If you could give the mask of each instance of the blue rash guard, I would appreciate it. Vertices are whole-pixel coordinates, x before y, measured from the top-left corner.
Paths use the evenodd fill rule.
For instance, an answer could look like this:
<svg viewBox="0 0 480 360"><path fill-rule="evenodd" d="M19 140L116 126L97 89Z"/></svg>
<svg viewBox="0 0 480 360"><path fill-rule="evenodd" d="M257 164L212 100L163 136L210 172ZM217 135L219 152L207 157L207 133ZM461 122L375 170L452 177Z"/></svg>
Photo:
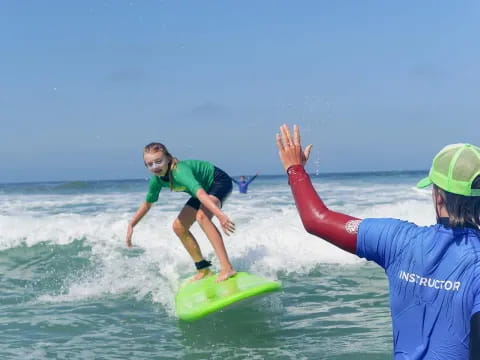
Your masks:
<svg viewBox="0 0 480 360"><path fill-rule="evenodd" d="M258 176L256 175L255 175L247 181L238 181L233 178L232 177L232 181L236 183L238 186L239 192L244 194L247 193L248 189L248 185Z"/></svg>
<svg viewBox="0 0 480 360"><path fill-rule="evenodd" d="M389 281L391 314L392 318L394 346L394 359L412 360L469 359L470 321L474 314L480 312L480 231L472 228L453 228L440 224L424 227L396 219L365 219L360 224L357 239L357 255L375 262L384 268Z"/></svg>

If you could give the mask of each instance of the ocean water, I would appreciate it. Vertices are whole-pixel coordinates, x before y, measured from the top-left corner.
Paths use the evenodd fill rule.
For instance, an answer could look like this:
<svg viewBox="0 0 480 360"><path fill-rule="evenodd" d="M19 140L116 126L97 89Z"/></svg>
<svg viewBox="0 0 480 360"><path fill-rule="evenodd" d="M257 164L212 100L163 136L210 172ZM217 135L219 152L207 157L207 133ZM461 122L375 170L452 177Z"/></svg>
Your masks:
<svg viewBox="0 0 480 360"><path fill-rule="evenodd" d="M237 225L237 233L224 239L231 259L237 269L281 281L283 291L237 304L194 323L183 323L174 316L174 295L181 280L193 273L192 262L171 229L172 222L188 198L187 194L162 191L159 201L135 229L132 249L127 249L124 242L127 224L144 198L147 187L147 180L0 184L0 359L338 359L391 359L392 343L387 281L382 268L338 249L305 231L298 216L285 176L261 176L251 184L246 196L234 190L223 209ZM330 209L359 217L395 217L425 225L435 221L430 192L413 187L426 172L394 172L320 175L311 177L316 188ZM196 223L192 228L205 255L218 265L211 246Z"/></svg>

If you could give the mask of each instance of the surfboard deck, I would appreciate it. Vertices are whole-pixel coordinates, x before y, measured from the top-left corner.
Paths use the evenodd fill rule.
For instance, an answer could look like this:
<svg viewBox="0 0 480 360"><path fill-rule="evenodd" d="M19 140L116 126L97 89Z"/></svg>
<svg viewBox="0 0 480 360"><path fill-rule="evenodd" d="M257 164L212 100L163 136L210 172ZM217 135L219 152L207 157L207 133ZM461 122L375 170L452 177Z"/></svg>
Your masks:
<svg viewBox="0 0 480 360"><path fill-rule="evenodd" d="M193 282L186 280L181 284L177 292L175 300L175 304L177 316L182 320L187 321L194 321L234 303L254 296L267 293L281 289L280 282L273 281L254 275L244 272L238 272L236 275L220 283L215 283L216 275L200 280Z"/></svg>

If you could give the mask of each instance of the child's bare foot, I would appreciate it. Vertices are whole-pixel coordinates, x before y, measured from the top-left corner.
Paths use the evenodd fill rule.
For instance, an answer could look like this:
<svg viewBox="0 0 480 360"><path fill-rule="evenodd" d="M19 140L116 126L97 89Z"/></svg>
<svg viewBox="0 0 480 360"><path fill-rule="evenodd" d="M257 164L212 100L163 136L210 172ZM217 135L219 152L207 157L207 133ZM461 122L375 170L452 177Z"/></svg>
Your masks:
<svg viewBox="0 0 480 360"><path fill-rule="evenodd" d="M192 277L191 277L189 281L192 282L200 280L204 278L206 278L213 275L213 274L208 268L206 269L198 270L196 274Z"/></svg>
<svg viewBox="0 0 480 360"><path fill-rule="evenodd" d="M228 269L230 270L223 270L219 272L215 281L218 283L226 280L229 278L234 276L237 272L233 269Z"/></svg>

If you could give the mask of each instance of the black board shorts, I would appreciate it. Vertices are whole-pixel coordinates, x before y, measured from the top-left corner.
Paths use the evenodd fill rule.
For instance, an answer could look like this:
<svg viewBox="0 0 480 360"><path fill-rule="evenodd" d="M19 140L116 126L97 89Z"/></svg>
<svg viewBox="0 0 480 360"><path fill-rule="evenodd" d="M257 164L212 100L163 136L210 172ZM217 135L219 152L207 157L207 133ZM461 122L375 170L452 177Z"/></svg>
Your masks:
<svg viewBox="0 0 480 360"><path fill-rule="evenodd" d="M214 179L212 184L208 190L206 190L207 194L212 195L219 199L221 203L220 206L221 207L226 199L232 191L233 186L232 181L229 175L219 168L215 167L214 170ZM185 204L197 210L200 208L201 204L199 200L195 197L191 197Z"/></svg>

